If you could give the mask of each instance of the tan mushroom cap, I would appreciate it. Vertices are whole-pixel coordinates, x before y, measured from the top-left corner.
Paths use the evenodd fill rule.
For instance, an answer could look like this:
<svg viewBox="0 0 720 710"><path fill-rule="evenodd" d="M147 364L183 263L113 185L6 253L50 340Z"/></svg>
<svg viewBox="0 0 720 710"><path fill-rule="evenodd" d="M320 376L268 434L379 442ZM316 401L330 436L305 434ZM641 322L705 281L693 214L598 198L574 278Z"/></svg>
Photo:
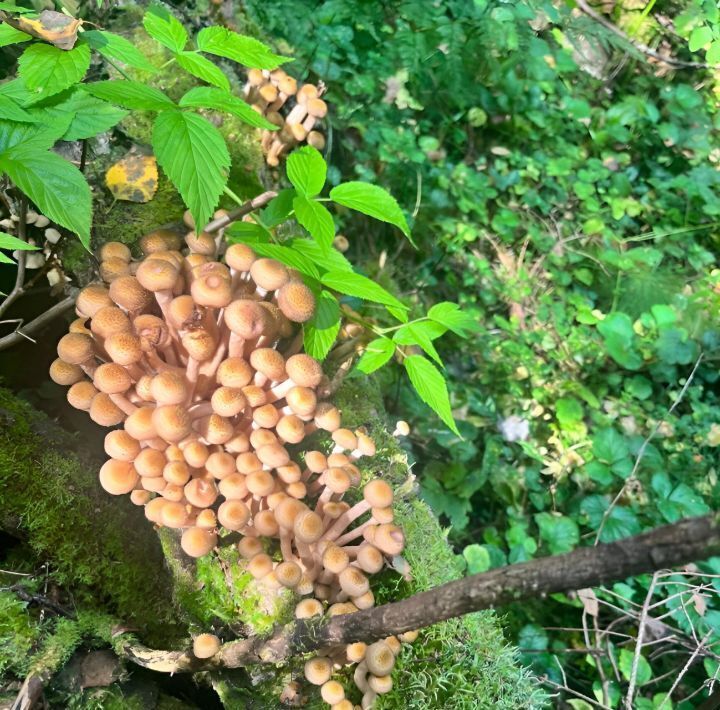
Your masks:
<svg viewBox="0 0 720 710"><path fill-rule="evenodd" d="M258 258L252 264L250 270L250 274L253 280L259 287L268 291L273 291L278 289L285 285L288 281L289 277L287 268L280 262L276 260L268 258Z"/></svg>
<svg viewBox="0 0 720 710"><path fill-rule="evenodd" d="M140 441L152 439L157 436L157 432L153 423L152 419L155 408L150 406L140 407L140 408L127 417L124 423L125 431L132 437Z"/></svg>
<svg viewBox="0 0 720 710"><path fill-rule="evenodd" d="M93 399L89 411L90 417L93 421L101 426L114 426L124 421L126 417L125 413L118 407L113 402L108 394L102 392L98 392Z"/></svg>
<svg viewBox="0 0 720 710"><path fill-rule="evenodd" d="M177 442L182 440L190 433L192 423L186 408L180 405L167 405L158 407L153 411L152 418L152 422L159 436L169 442Z"/></svg>
<svg viewBox="0 0 720 710"><path fill-rule="evenodd" d="M321 616L323 613L323 606L319 600L310 598L309 599L305 599L299 602L295 608L295 618L300 619L304 619L311 618L315 616Z"/></svg>
<svg viewBox="0 0 720 710"><path fill-rule="evenodd" d="M168 405L179 405L186 401L189 394L189 387L188 382L184 375L177 371L168 370L155 375L152 379L150 385L150 392L153 398L159 406Z"/></svg>
<svg viewBox="0 0 720 710"><path fill-rule="evenodd" d="M309 320L314 315L316 303L315 298L311 290L301 282L294 281L290 281L281 288L277 294L277 302L278 306L285 316L291 321L299 323L303 323Z"/></svg>
<svg viewBox="0 0 720 710"><path fill-rule="evenodd" d="M218 484L219 491L224 498L228 500L238 499L239 500L243 499L248 495L248 490L245 475L238 473L231 473L220 480Z"/></svg>
<svg viewBox="0 0 720 710"><path fill-rule="evenodd" d="M140 452L141 448L140 443L124 430L113 430L106 435L104 441L104 447L105 451L111 458L126 461L133 461Z"/></svg>
<svg viewBox="0 0 720 710"><path fill-rule="evenodd" d="M179 235L171 230L163 229L158 229L143 236L140 240L139 244L141 249L146 256L155 252L180 250L181 244L181 240Z"/></svg>
<svg viewBox="0 0 720 710"><path fill-rule="evenodd" d="M140 339L131 333L127 332L120 332L112 335L105 340L103 347L112 360L116 363L122 365L131 365L140 361L143 357L143 352Z"/></svg>
<svg viewBox="0 0 720 710"><path fill-rule="evenodd" d="M309 416L315 413L317 405L317 397L315 391L307 387L295 386L286 394L286 402L294 414L301 416Z"/></svg>
<svg viewBox="0 0 720 710"><path fill-rule="evenodd" d="M147 309L153 301L153 297L150 291L143 287L135 276L128 275L116 278L110 285L109 290L109 295L113 302L126 310L131 312L140 311Z"/></svg>
<svg viewBox="0 0 720 710"><path fill-rule="evenodd" d="M382 676L389 674L395 663L395 656L390 647L385 641L379 641L368 646L365 656L365 661L369 670L373 675Z"/></svg>
<svg viewBox="0 0 720 710"><path fill-rule="evenodd" d="M269 313L255 301L246 299L239 299L232 302L224 311L224 319L226 324L232 332L247 340L253 340L259 338L267 328L270 321Z"/></svg>
<svg viewBox="0 0 720 710"><path fill-rule="evenodd" d="M97 311L104 307L113 305L108 289L103 284L90 284L81 290L78 294L76 301L76 307L79 313L87 317L93 317Z"/></svg>
<svg viewBox="0 0 720 710"><path fill-rule="evenodd" d="M112 495L120 495L130 493L135 486L138 480L138 475L131 462L109 459L101 468L99 474L100 483L104 490Z"/></svg>
<svg viewBox="0 0 720 710"><path fill-rule="evenodd" d="M391 506L393 502L393 492L391 486L386 482L380 479L373 479L364 486L363 493L364 499L374 508L387 508Z"/></svg>
<svg viewBox="0 0 720 710"><path fill-rule="evenodd" d="M99 251L99 259L103 261L111 259L120 259L126 263L130 262L132 256L129 248L124 244L120 242L115 242L111 241L103 244Z"/></svg>
<svg viewBox="0 0 720 710"><path fill-rule="evenodd" d="M277 578L281 585L288 588L295 588L300 582L302 575L302 571L299 565L291 561L285 561L278 564L274 571Z"/></svg>
<svg viewBox="0 0 720 710"><path fill-rule="evenodd" d="M179 276L179 268L165 259L149 258L141 262L136 273L136 277L143 288L153 292L169 290L173 288Z"/></svg>
<svg viewBox="0 0 720 710"><path fill-rule="evenodd" d="M239 500L227 500L219 506L217 513L218 523L229 530L239 530L247 524L251 515L250 510L244 502Z"/></svg>
<svg viewBox="0 0 720 710"><path fill-rule="evenodd" d="M296 385L313 388L319 385L323 375L322 366L317 360L308 355L300 353L292 356L288 358L285 367L288 376Z"/></svg>
<svg viewBox="0 0 720 710"><path fill-rule="evenodd" d="M184 531L181 538L181 546L184 552L191 557L198 558L207 554L217 545L217 535L212 531L197 527L191 527Z"/></svg>
<svg viewBox="0 0 720 710"><path fill-rule="evenodd" d="M60 358L56 358L52 363L49 370L50 377L55 383L64 386L69 386L79 382L84 379L84 372L77 364L73 364L66 362Z"/></svg>
<svg viewBox="0 0 720 710"><path fill-rule="evenodd" d="M273 561L266 553L259 553L252 558L248 563L247 568L248 572L256 579L261 579L269 574L273 571Z"/></svg>
<svg viewBox="0 0 720 710"><path fill-rule="evenodd" d="M69 388L66 394L67 400L74 408L86 411L90 409L92 402L98 391L90 381L85 380L75 383Z"/></svg>
<svg viewBox="0 0 720 710"><path fill-rule="evenodd" d="M164 453L152 448L143 448L134 460L134 466L139 475L143 477L161 477L167 461Z"/></svg>
<svg viewBox="0 0 720 710"><path fill-rule="evenodd" d="M110 394L117 394L126 392L132 385L132 381L126 369L121 365L114 363L105 363L96 368L93 378L93 384L100 392L104 392Z"/></svg>
<svg viewBox="0 0 720 710"><path fill-rule="evenodd" d="M196 658L203 659L211 658L213 656L220 650L221 644L219 638L213 634L207 633L203 633L194 638L193 644L193 653Z"/></svg>
<svg viewBox="0 0 720 710"><path fill-rule="evenodd" d="M357 597L366 593L369 589L369 580L359 569L353 566L347 566L338 576L338 581L343 591L352 597Z"/></svg>
<svg viewBox="0 0 720 710"><path fill-rule="evenodd" d="M130 321L125 312L115 305L100 308L91 319L90 328L93 334L104 339L116 333L125 332L129 332L132 327Z"/></svg>
<svg viewBox="0 0 720 710"><path fill-rule="evenodd" d="M201 478L194 478L187 483L184 488L185 496L190 504L200 508L206 508L212 506L217 499L218 495L218 489L214 481Z"/></svg>
<svg viewBox="0 0 720 710"><path fill-rule="evenodd" d="M247 361L240 357L232 357L224 360L218 368L217 375L217 381L223 386L235 388L242 388L249 384L253 376L253 371Z"/></svg>
<svg viewBox="0 0 720 710"><path fill-rule="evenodd" d="M262 510L255 514L253 518L253 525L259 534L266 537L276 537L279 531L279 527L273 511L271 510Z"/></svg>
<svg viewBox="0 0 720 710"><path fill-rule="evenodd" d="M93 339L88 335L77 333L68 333L62 337L58 343L57 350L58 355L61 360L72 365L79 365L88 361L94 357L94 346Z"/></svg>
<svg viewBox="0 0 720 710"><path fill-rule="evenodd" d="M210 234L204 231L199 233L195 231L190 231L185 238L185 242L191 252L205 256L214 256L216 251L216 243L214 237Z"/></svg>
<svg viewBox="0 0 720 710"><path fill-rule="evenodd" d="M254 350L250 356L250 364L256 371L267 377L270 381L277 382L285 379L286 375L285 359L281 353L272 348L260 348Z"/></svg>
<svg viewBox="0 0 720 710"><path fill-rule="evenodd" d="M248 536L249 537L243 537L237 544L239 554L245 559L248 560L261 553L263 549L261 541L257 538Z"/></svg>
<svg viewBox="0 0 720 710"><path fill-rule="evenodd" d="M207 307L216 308L224 308L232 301L232 293L231 284L225 279L218 275L212 274L201 278L196 278L191 285L191 294L196 304Z"/></svg>
<svg viewBox="0 0 720 710"><path fill-rule="evenodd" d="M99 268L100 277L104 282L109 283L122 276L130 275L130 264L122 259L113 257L105 260L100 263Z"/></svg>

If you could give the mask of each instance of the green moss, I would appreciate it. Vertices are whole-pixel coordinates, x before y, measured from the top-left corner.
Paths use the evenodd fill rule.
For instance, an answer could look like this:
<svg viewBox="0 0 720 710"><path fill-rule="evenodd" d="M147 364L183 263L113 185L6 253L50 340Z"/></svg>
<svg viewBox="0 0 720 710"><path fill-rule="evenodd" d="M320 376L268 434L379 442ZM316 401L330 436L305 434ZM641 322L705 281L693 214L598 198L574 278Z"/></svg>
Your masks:
<svg viewBox="0 0 720 710"><path fill-rule="evenodd" d="M0 522L5 527L17 527L26 538L39 563L49 562L56 582L72 588L78 603L87 603L87 607L110 609L127 622L152 633L162 631L162 638L167 638L170 631L169 577L165 574L161 552L151 528L140 511L124 498L113 498L102 490L97 481L98 461L72 454L83 447L79 441L64 433L44 416L5 390L0 389Z"/></svg>
<svg viewBox="0 0 720 710"><path fill-rule="evenodd" d="M34 647L38 644L41 632L40 625L30 614L27 608L27 604L8 591L0 591L0 678L8 672L18 677L24 677L27 672L29 656Z"/></svg>

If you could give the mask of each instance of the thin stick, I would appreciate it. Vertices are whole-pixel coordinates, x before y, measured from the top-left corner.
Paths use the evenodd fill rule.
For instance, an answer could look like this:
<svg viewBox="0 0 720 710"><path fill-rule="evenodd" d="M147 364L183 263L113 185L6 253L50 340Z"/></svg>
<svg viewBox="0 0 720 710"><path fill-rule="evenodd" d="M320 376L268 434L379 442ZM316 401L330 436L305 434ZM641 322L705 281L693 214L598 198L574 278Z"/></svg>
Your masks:
<svg viewBox="0 0 720 710"><path fill-rule="evenodd" d="M7 349L24 340L31 339L30 334L35 333L41 330L57 317L69 310L74 306L75 301L74 297L68 297L53 306L25 326L17 329L12 333L0 339L0 351Z"/></svg>
<svg viewBox="0 0 720 710"><path fill-rule="evenodd" d="M638 633L632 663L628 689L625 700L625 706L626 710L632 710L639 662L643 644L650 604L655 588L655 584L657 580L657 573L653 575L645 600L638 624Z"/></svg>
<svg viewBox="0 0 720 710"><path fill-rule="evenodd" d="M25 277L27 250L21 250L18 259L18 270L14 287L5 300L0 306L0 317L2 317L12 304L16 300L22 295ZM27 200L23 194L20 201L20 210L18 228L18 239L26 242L26 226Z"/></svg>
<svg viewBox="0 0 720 710"><path fill-rule="evenodd" d="M268 191L248 201L236 209L231 211L226 215L220 217L212 221L205 227L204 231L208 233L212 233L221 229L233 222L254 211L263 207L278 195L276 191Z"/></svg>

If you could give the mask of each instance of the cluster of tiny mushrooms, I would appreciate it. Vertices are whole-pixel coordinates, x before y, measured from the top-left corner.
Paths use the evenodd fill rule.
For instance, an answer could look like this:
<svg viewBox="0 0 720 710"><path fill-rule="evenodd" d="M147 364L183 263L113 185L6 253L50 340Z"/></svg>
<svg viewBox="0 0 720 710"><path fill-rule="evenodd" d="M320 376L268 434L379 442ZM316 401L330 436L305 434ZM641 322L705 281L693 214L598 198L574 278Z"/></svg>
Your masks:
<svg viewBox="0 0 720 710"><path fill-rule="evenodd" d="M326 89L321 82L319 86L309 83L298 86L297 81L281 69L273 71L250 69L244 91L244 97L255 110L280 129L276 131L264 130L261 143L267 164L274 168L296 145L306 142L320 151L325 147L325 137L314 126L327 115L327 104L320 98ZM294 99L294 104L291 109L288 103Z"/></svg>
<svg viewBox="0 0 720 710"><path fill-rule="evenodd" d="M294 611L297 619L351 613L375 604L368 577L404 550L404 532L393 523L393 490L379 477L364 484L361 500L352 506L341 499L362 484L357 459L375 454L375 444L365 431L342 428L340 412L330 401L318 401L317 390L326 379L318 362L303 352L300 325L313 317L316 299L297 273L277 261L259 257L244 243L227 246L221 262L222 236L190 230L184 240L173 230L156 230L139 240L143 258L134 261L129 248L118 241L104 244L99 254L102 283L92 283L78 293L75 320L60 341L49 373L55 382L69 387L67 400L101 426L114 427L105 438L105 452L111 457L99 470L100 485L111 495L128 494L154 524L181 530L181 548L191 557L202 557L217 547L219 528L241 534L237 547L248 571L270 595L289 588L301 598ZM362 642L323 651L305 663L305 679L319 687L323 700L338 710L371 707L377 695L392 689L391 671L402 642L414 641L416 631L367 645ZM344 687L331 677L335 669L357 662L353 680L363 695L360 707L346 699ZM195 637L193 651L197 658L211 658L221 647L217 635L205 633ZM302 450L303 439L317 430L327 431L332 440L325 450ZM283 702L290 704L302 694L298 682L291 682L283 691Z"/></svg>

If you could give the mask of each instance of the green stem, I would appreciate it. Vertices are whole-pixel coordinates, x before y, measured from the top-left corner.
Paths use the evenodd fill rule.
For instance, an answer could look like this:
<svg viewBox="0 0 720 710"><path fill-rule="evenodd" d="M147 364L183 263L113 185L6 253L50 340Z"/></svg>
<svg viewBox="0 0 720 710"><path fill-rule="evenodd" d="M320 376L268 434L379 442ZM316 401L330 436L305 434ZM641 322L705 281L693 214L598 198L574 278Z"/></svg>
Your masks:
<svg viewBox="0 0 720 710"><path fill-rule="evenodd" d="M123 69L122 69L110 59L106 57L105 56L105 60L115 69L127 80L131 80L131 78L127 75Z"/></svg>
<svg viewBox="0 0 720 710"><path fill-rule="evenodd" d="M244 201L242 200L226 185L223 189L224 194L225 194L229 197L240 206L244 205Z"/></svg>
<svg viewBox="0 0 720 710"><path fill-rule="evenodd" d="M175 59L177 58L173 57L166 62L160 66L160 70L164 69L165 68L177 60Z"/></svg>

